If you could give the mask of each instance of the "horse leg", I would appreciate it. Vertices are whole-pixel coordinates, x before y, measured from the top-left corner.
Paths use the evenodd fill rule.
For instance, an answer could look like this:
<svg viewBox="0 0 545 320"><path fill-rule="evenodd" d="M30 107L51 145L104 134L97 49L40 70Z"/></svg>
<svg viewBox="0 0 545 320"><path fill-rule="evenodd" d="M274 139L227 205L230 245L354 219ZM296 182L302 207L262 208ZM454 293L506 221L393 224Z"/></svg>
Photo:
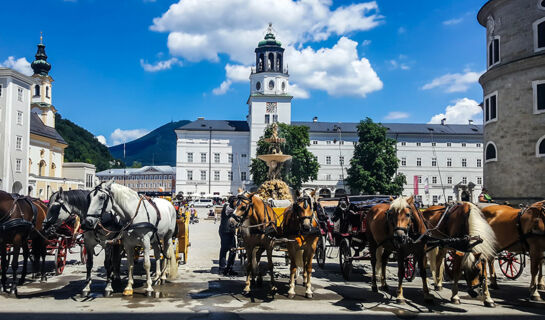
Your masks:
<svg viewBox="0 0 545 320"><path fill-rule="evenodd" d="M483 295L484 305L487 307L495 307L495 304L489 293L487 277L487 269L486 271L487 260L485 259L481 259L482 270L481 281Z"/></svg>
<svg viewBox="0 0 545 320"><path fill-rule="evenodd" d="M254 278L255 281L255 277L257 274L257 284L260 288L263 284L263 280L262 275L259 268L260 261L263 253L265 249L264 249L260 246L256 252L255 255L256 262L254 266L254 270L253 272L255 273Z"/></svg>
<svg viewBox="0 0 545 320"><path fill-rule="evenodd" d="M383 248L384 251L383 251L381 259L381 290L386 291L384 292L389 292L389 288L386 282L386 270L388 262L389 257L391 252Z"/></svg>
<svg viewBox="0 0 545 320"><path fill-rule="evenodd" d="M373 292L378 292L377 281L377 254L376 248L370 244L370 246L369 251L371 256L372 276L372 282L371 287Z"/></svg>
<svg viewBox="0 0 545 320"><path fill-rule="evenodd" d="M254 252L254 248L252 247L248 247L246 251L247 256L246 267L246 278L245 287L243 290L243 294L249 294L250 290L251 280L253 276L253 264L255 264Z"/></svg>
<svg viewBox="0 0 545 320"><path fill-rule="evenodd" d="M7 289L7 272L8 268L7 251L6 244L4 243L0 246L1 254L1 261L2 279L1 277L2 288L4 292L8 292Z"/></svg>
<svg viewBox="0 0 545 320"><path fill-rule="evenodd" d="M495 289L499 289L499 287L497 281L497 277L495 271L495 264L494 266L495 261L494 258L489 259L487 262L489 270L490 284L490 288Z"/></svg>
<svg viewBox="0 0 545 320"><path fill-rule="evenodd" d="M435 290L438 291L438 281L437 268L438 270L437 261L437 257L439 254L439 248L437 247L427 252L427 254L429 263L433 281L434 281Z"/></svg>
<svg viewBox="0 0 545 320"><path fill-rule="evenodd" d="M538 290L545 290L545 278L543 275L543 266L545 263L542 259L539 269L538 282Z"/></svg>
<svg viewBox="0 0 545 320"><path fill-rule="evenodd" d="M384 250L384 248L385 247L381 246L376 249L375 256L376 261L375 268L377 270L374 270L375 273L380 280L381 285L379 289L387 291L388 290L386 284L384 276L383 278L382 269L383 261L382 261ZM376 285L376 279L375 281L375 287Z"/></svg>
<svg viewBox="0 0 545 320"><path fill-rule="evenodd" d="M296 263L297 259L296 257L297 253L297 249L292 246L292 245L288 244L288 251L290 258L290 280L289 285L288 296L290 299L295 297L295 282L297 274L297 265Z"/></svg>
<svg viewBox="0 0 545 320"><path fill-rule="evenodd" d="M151 275L151 267L150 250L151 252L150 240L147 236L143 239L144 259L144 267L146 274L146 295L149 297L153 296L152 295L154 290L152 285L153 283Z"/></svg>
<svg viewBox="0 0 545 320"><path fill-rule="evenodd" d="M273 271L274 266L272 258L273 258L272 255L273 254L272 250L272 246L271 244L271 248L267 249L267 253L268 267L271 280L271 290L273 293L277 291L276 283L274 275L274 269Z"/></svg>
<svg viewBox="0 0 545 320"><path fill-rule="evenodd" d="M402 287L405 271L405 260L406 256L405 252L399 250L397 251L398 277L398 285L396 301L397 304L403 304L405 303L405 299L403 295L403 287Z"/></svg>
<svg viewBox="0 0 545 320"><path fill-rule="evenodd" d="M452 291L451 302L455 304L460 304L460 299L458 295L459 288L458 287L458 283L461 276L461 269L462 257L459 256L455 253L453 256L453 283L451 291Z"/></svg>
<svg viewBox="0 0 545 320"><path fill-rule="evenodd" d="M22 241L20 235L17 235L19 241L14 241L12 255L12 259L11 263L13 278L10 290L10 294L13 295L17 295L17 271L19 263L19 255Z"/></svg>
<svg viewBox="0 0 545 320"><path fill-rule="evenodd" d="M427 303L432 303L433 301L433 296L430 294L427 282L426 267L426 255L424 246L422 246L417 255L419 270L422 281L424 296L424 301Z"/></svg>
<svg viewBox="0 0 545 320"><path fill-rule="evenodd" d="M306 292L305 294L306 298L312 299L313 295L312 287L311 283L312 267L312 262L314 254L315 248L316 247L314 244L314 249L309 245L308 244L306 250L305 248L303 259L305 266L304 265L306 275L305 280Z"/></svg>
<svg viewBox="0 0 545 320"><path fill-rule="evenodd" d="M530 299L533 301L542 301L537 287L537 281L538 273L541 263L542 255L542 251L536 245L530 248L531 271L530 294Z"/></svg>
<svg viewBox="0 0 545 320"><path fill-rule="evenodd" d="M18 285L23 285L25 281L27 273L28 262L29 254L28 240L23 240L22 244L23 254L23 264L21 277L19 280Z"/></svg>
<svg viewBox="0 0 545 320"><path fill-rule="evenodd" d="M88 296L90 293L90 289L92 281L92 273L94 254L94 245L93 245L86 243L85 244L87 258L86 261L86 284L83 290L82 291L82 296Z"/></svg>
<svg viewBox="0 0 545 320"><path fill-rule="evenodd" d="M153 243L153 248L155 260L156 267L155 268L155 276L153 279L153 283L156 284L160 279L162 284L163 282L163 277L165 274L165 268L166 264L164 263L165 257L161 258L162 253L160 249L160 247L158 243ZM165 278L166 280L166 275Z"/></svg>
<svg viewBox="0 0 545 320"><path fill-rule="evenodd" d="M112 245L106 245L105 252L105 258L104 263L106 271L106 279L105 296L110 296L113 291L112 284L113 262L113 250Z"/></svg>
<svg viewBox="0 0 545 320"><path fill-rule="evenodd" d="M132 296L133 294L133 286L134 258L134 246L130 245L125 242L124 246L127 257L128 271L128 281L127 285L124 290L123 293L124 296Z"/></svg>
<svg viewBox="0 0 545 320"><path fill-rule="evenodd" d="M436 277L434 280L435 290L437 291L441 291L443 286L443 282L445 263L447 250L442 248L438 250L438 254L435 259L437 259L435 263L437 268L436 267L435 273L436 271Z"/></svg>

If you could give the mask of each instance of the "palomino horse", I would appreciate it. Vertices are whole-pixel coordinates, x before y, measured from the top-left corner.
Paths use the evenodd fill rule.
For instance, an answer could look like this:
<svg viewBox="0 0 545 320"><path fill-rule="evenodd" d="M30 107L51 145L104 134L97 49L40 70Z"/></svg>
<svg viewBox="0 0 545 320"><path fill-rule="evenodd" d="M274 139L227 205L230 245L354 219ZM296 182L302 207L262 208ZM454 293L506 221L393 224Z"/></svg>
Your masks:
<svg viewBox="0 0 545 320"><path fill-rule="evenodd" d="M134 251L135 247L142 247L144 256L144 268L146 272L146 295L151 296L154 290L152 286L150 251L153 246L156 260L156 280L166 281L168 275L171 279L176 277L178 267L173 248L172 239L175 234L176 224L176 212L174 207L169 201L160 198L150 199L140 196L130 188L117 184L111 180L97 186L89 195L90 200L88 212L86 218L86 222L93 226L100 225L104 226L110 218L110 213L119 218L123 226L118 236L122 241L127 254L128 268L128 284L122 293L127 296L133 296Z"/></svg>
<svg viewBox="0 0 545 320"><path fill-rule="evenodd" d="M33 229L33 223L36 219L37 209L30 198L22 196L10 194L0 190L0 244L2 277L1 281L4 292L7 292L7 278L6 274L8 269L7 250L7 246L11 243L12 252L11 263L13 278L10 290L10 294L17 294L17 285L24 283L24 274L26 274L26 267L29 255L28 241ZM19 254L22 247L23 251L23 274L19 282L17 282L17 273L19 262Z"/></svg>
<svg viewBox="0 0 545 320"><path fill-rule="evenodd" d="M410 197L400 197L392 201L391 204L379 204L372 207L366 217L367 227L367 236L369 243L369 247L373 272L372 283L372 290L377 293L377 272L380 277L382 290L388 290L385 278L386 265L391 252L397 252L398 268L398 276L397 303L405 303L402 285L405 272L405 259L409 254L413 254L418 264L422 280L425 302L433 302L433 297L429 292L426 275L426 265L425 242L421 240L426 231L425 221L416 207L412 196Z"/></svg>
<svg viewBox="0 0 545 320"><path fill-rule="evenodd" d="M259 260L263 252L267 251L268 266L271 279L271 289L274 293L277 290L274 277L273 268L272 253L275 243L274 235L276 235L276 216L271 207L267 204L255 193L242 193L238 194L235 204L235 210L231 215L229 222L230 226L234 229L238 228L242 231L244 245L247 255L247 261L246 270L247 278L243 292L249 295L251 282L258 276L258 282L262 283L262 277L258 269Z"/></svg>
<svg viewBox="0 0 545 320"><path fill-rule="evenodd" d="M456 250L464 253L462 257L455 254L453 264L453 283L451 301L456 304L461 303L458 294L458 282L462 274L462 270L466 273L466 279L473 276L486 280L486 268L482 268L484 261L494 258L496 251L496 238L492 229L484 218L480 210L474 205L467 202L462 202L449 207L441 206L433 206L423 211L423 216L427 221L429 229L427 233L432 240L428 240L428 246L435 247L428 254L436 291L440 291L442 287L443 274L445 257L447 250ZM490 295L486 281L479 281L482 288L484 306L493 307L496 306Z"/></svg>
<svg viewBox="0 0 545 320"><path fill-rule="evenodd" d="M531 262L530 299L536 301L542 300L538 290L538 275L543 258L543 253L545 249L545 201L539 201L523 209L515 209L509 206L504 205L490 206L483 209L483 213L491 226L498 240L498 251L506 250L512 252L516 252L529 253ZM497 286L493 264L493 260L489 260L490 273L492 286Z"/></svg>
<svg viewBox="0 0 545 320"><path fill-rule="evenodd" d="M58 231L63 223L74 225L74 230L77 229L78 220L83 221L84 239L84 245L86 252L86 267L87 273L86 280L86 284L82 292L83 297L89 295L92 281L92 272L95 248L99 243L105 249L105 260L104 264L106 271L106 277L107 281L105 289L105 295L108 296L113 292L112 282L120 282L121 244L107 244L107 240L111 240L118 234L110 231L115 230L119 231L121 227L116 223L115 219L111 219L111 223L106 224L107 230L96 225L91 227L85 223L86 216L89 205L89 191L83 190L75 190L63 191L61 187L59 191L52 194L49 200L49 206L46 219L44 223L44 228L48 234L52 234Z"/></svg>
<svg viewBox="0 0 545 320"><path fill-rule="evenodd" d="M288 238L287 248L290 259L290 279L288 295L292 299L295 295L295 283L297 272L297 268L303 268L303 274L306 290L305 296L311 299L313 294L311 283L312 263L320 233L315 207L316 202L314 198L316 192L312 191L301 196L289 207L283 213L284 217L282 223L281 236Z"/></svg>

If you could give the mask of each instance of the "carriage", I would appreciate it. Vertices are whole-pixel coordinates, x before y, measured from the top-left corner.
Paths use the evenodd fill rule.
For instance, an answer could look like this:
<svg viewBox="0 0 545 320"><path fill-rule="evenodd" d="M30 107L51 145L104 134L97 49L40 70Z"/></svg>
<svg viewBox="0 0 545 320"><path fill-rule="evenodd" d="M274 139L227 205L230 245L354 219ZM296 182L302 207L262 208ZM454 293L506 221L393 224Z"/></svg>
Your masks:
<svg viewBox="0 0 545 320"><path fill-rule="evenodd" d="M180 213L176 221L178 230L177 237L173 240L174 244L176 259L179 263L186 264L188 256L188 248L190 244L189 239L189 219L184 213Z"/></svg>
<svg viewBox="0 0 545 320"><path fill-rule="evenodd" d="M67 262L67 255L77 246L79 246L80 258L81 263L85 265L87 257L83 237L83 232L81 229L75 230L75 226L72 226L64 222L57 230L54 236L48 240L46 248L48 255L54 256L55 268L55 274L60 276L63 272Z"/></svg>
<svg viewBox="0 0 545 320"><path fill-rule="evenodd" d="M326 199L319 201L324 211L320 224L322 236L318 243L316 258L319 266L323 267L327 258L328 248L337 248L338 252L339 264L342 275L345 280L350 280L354 261L369 260L370 256L367 246L368 242L366 238L366 216L369 210L377 204L390 202L390 196L384 195L359 195L355 196L346 196L337 200L337 206L334 207L335 200L330 199ZM411 281L415 275L415 264L413 256L409 256L405 262L405 279Z"/></svg>

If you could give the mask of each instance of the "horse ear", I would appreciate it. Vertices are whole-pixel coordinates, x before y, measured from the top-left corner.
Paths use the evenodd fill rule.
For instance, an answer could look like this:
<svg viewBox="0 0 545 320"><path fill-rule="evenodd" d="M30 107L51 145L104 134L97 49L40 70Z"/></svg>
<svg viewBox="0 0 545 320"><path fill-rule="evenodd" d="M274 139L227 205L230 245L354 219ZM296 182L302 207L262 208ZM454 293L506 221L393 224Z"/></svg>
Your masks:
<svg viewBox="0 0 545 320"><path fill-rule="evenodd" d="M114 180L112 179L110 180L104 184L104 185L106 189L110 189L112 185L114 182Z"/></svg>
<svg viewBox="0 0 545 320"><path fill-rule="evenodd" d="M414 204L414 197L412 194L407 200L408 203L410 204Z"/></svg>
<svg viewBox="0 0 545 320"><path fill-rule="evenodd" d="M391 195L389 200L391 203L394 199L393 195L392 197Z"/></svg>
<svg viewBox="0 0 545 320"><path fill-rule="evenodd" d="M475 258L476 261L480 260L480 258L482 254L483 253L480 252L476 253L472 253Z"/></svg>
<svg viewBox="0 0 545 320"><path fill-rule="evenodd" d="M240 194L244 191L243 190L240 186L237 190L237 193Z"/></svg>

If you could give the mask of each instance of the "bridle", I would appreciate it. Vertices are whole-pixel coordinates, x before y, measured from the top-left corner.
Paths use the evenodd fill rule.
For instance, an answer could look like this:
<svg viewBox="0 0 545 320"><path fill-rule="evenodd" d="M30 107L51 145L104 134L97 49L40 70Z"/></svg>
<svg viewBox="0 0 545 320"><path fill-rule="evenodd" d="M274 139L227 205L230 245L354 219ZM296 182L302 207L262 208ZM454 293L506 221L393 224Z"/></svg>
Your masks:
<svg viewBox="0 0 545 320"><path fill-rule="evenodd" d="M238 210L234 210L231 214L230 212L230 218L231 218L236 221L236 223L235 228L239 228L244 222L248 217L249 215L250 210L253 210L253 204L251 200L252 199L248 197L243 194L239 194L237 197L234 208L238 208L242 203L245 207L242 215L238 215L234 213Z"/></svg>
<svg viewBox="0 0 545 320"><path fill-rule="evenodd" d="M52 217L44 222L48 224L49 225L51 225L56 223L58 219L60 212L61 209L68 213L68 219L73 218L76 216L80 216L76 213L75 213L66 206L65 202L60 196L58 192L56 192L55 195L55 200L51 201L48 205L48 212L52 212L55 214L50 216ZM55 206L59 207L57 211L51 211Z"/></svg>

